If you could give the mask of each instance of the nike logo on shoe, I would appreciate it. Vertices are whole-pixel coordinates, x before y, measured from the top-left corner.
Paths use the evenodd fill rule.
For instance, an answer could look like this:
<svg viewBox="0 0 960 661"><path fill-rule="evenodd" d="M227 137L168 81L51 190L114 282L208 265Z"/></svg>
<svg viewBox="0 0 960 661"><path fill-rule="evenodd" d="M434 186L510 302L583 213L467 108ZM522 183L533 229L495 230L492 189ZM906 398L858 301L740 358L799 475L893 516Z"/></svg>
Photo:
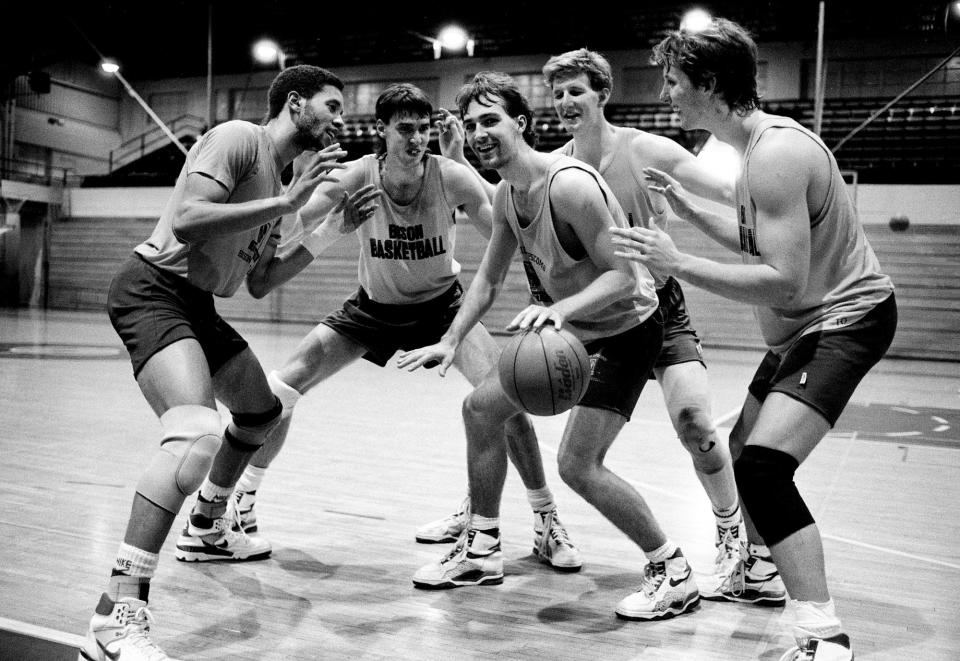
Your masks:
<svg viewBox="0 0 960 661"><path fill-rule="evenodd" d="M688 566L684 574L680 576L676 577L669 577L669 585L672 587L676 587L680 585L685 582L689 578L691 574L691 570L689 566Z"/></svg>
<svg viewBox="0 0 960 661"><path fill-rule="evenodd" d="M111 661L116 661L120 659L121 655L121 651L114 652L110 652L103 643L97 640L97 644L99 648L107 659Z"/></svg>

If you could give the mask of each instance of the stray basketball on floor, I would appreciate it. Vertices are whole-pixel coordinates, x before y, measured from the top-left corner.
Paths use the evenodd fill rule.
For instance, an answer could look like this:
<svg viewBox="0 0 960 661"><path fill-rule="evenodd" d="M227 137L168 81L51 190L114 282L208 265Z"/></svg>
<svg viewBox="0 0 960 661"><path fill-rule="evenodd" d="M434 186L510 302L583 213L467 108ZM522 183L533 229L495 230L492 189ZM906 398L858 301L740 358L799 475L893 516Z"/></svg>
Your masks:
<svg viewBox="0 0 960 661"><path fill-rule="evenodd" d="M534 415L555 415L568 410L578 403L588 387L590 374L590 359L582 343L571 333L565 329L558 330L549 324L535 330L530 330L519 333L510 339L501 354L498 365L500 382L508 397L525 411Z"/></svg>

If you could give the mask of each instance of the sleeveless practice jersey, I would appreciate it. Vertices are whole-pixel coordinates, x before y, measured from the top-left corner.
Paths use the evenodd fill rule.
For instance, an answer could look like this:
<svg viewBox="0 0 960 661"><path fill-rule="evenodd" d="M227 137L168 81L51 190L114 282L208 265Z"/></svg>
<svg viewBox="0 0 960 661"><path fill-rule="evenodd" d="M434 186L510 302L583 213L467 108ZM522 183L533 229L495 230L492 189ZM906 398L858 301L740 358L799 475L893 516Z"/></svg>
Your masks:
<svg viewBox="0 0 960 661"><path fill-rule="evenodd" d="M392 200L383 187L380 177L379 160L376 155L367 155L360 159L363 164L364 180L361 185L372 184L384 191L373 217L361 225L357 231L360 243L359 282L372 301L388 304L407 304L423 302L437 297L452 285L460 271L460 264L453 258L455 238L454 209L449 204L443 187L439 157L428 154L424 160L424 174L420 189L410 204L402 205Z"/></svg>
<svg viewBox="0 0 960 661"><path fill-rule="evenodd" d="M171 196L152 235L134 250L146 260L156 266L186 279L196 287L222 297L232 296L239 288L246 276L256 265L270 236L274 222L266 223L257 228L188 243L179 240L173 229L176 210L183 198L188 174L199 173L215 180L229 191L228 203L239 203L278 196L282 192L281 177L283 163L265 128L245 121L233 120L219 125L204 134L190 150Z"/></svg>
<svg viewBox="0 0 960 661"><path fill-rule="evenodd" d="M655 214L646 182L642 172L636 170L634 161L631 156L633 139L641 132L637 129L622 127L614 127L614 149L602 158L598 171L615 196L627 218L628 224L632 226L651 228L650 218L655 217L657 226L666 232L668 214ZM574 141L572 139L557 151L574 158ZM652 271L658 290L666 283L666 277Z"/></svg>
<svg viewBox="0 0 960 661"><path fill-rule="evenodd" d="M773 127L799 131L815 142L824 152L830 161L831 175L825 203L822 210L810 220L810 258L808 282L797 303L790 309L756 306L755 310L765 342L774 352L781 353L801 336L814 332L840 329L860 319L893 292L893 285L889 277L881 273L879 263L866 237L833 155L817 136L790 118L771 116L760 121L753 129L744 156L741 176L738 180L736 194L740 232L740 251L744 263L752 264L761 263L761 254L764 238L757 228L755 207L750 196L748 186L751 155L763 132Z"/></svg>
<svg viewBox="0 0 960 661"><path fill-rule="evenodd" d="M585 171L596 181L602 192L615 224L620 227L628 227L626 218L611 190L596 171L588 165L568 156L558 155L549 170L543 199L536 215L526 227L521 227L513 200L513 189L506 180L499 184L495 200L495 218L503 213L518 241L531 293L538 303L546 306L580 292L605 272L586 256L578 260L569 256L560 243L556 233L549 197L554 178L562 169L573 168ZM602 309L592 312L587 319L570 319L566 320L575 335L584 342L617 334L639 325L657 309L657 299L652 276L643 266L631 261L629 265L636 279L636 285L632 293Z"/></svg>

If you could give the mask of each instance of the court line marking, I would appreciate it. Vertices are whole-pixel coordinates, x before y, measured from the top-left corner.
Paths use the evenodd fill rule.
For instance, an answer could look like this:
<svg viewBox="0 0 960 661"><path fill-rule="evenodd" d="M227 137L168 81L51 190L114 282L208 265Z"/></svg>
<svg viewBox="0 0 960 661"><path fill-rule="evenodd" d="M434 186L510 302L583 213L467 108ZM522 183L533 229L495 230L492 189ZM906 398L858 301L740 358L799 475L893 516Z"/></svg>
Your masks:
<svg viewBox="0 0 960 661"><path fill-rule="evenodd" d="M956 564L890 548L871 544L827 533L820 531L822 538L896 556L908 558L960 571L960 564ZM620 477L639 490L656 493L679 500L687 502L700 502L699 500L674 491L664 489L622 476ZM726 427L722 427L722 423L739 414L741 408L737 407L715 419L714 424L719 432ZM555 457L558 452L557 448L541 440L539 444L542 449L548 449ZM855 431L851 440L859 440Z"/></svg>
<svg viewBox="0 0 960 661"><path fill-rule="evenodd" d="M0 617L0 630L5 630L17 634L25 635L80 649L85 644L85 637L44 627L2 617Z"/></svg>

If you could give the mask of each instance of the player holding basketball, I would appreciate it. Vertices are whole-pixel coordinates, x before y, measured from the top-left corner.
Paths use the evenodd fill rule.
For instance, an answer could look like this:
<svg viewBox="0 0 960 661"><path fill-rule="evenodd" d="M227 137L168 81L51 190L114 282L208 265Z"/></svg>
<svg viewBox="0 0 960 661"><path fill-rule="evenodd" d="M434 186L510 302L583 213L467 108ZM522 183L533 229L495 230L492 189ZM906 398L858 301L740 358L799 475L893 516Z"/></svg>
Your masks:
<svg viewBox="0 0 960 661"><path fill-rule="evenodd" d="M614 193L632 225L666 228L668 207L661 196L649 193L642 170L647 166L671 173L693 193L732 204L732 186L709 170L688 151L669 138L611 124L603 115L613 84L611 68L604 56L583 48L551 57L543 68L544 81L552 90L555 110L572 139L557 151L589 163L601 174ZM719 437L711 420L709 388L700 343L687 312L682 288L675 278L661 275L652 269L664 322L664 345L653 371L662 390L673 427L691 456L696 473L711 502L716 521L716 543L718 551L709 586L701 587L701 597L781 605L785 597L784 587L772 563L765 563L770 572L760 575L746 574L746 585L732 589L728 579L742 561L743 525L730 455L726 441Z"/></svg>
<svg viewBox="0 0 960 661"><path fill-rule="evenodd" d="M468 143L485 167L496 169L502 178L494 197L493 233L482 262L456 318L438 344L400 355L399 365L411 369L439 360L441 375L452 362L462 341L494 302L519 245L535 303L519 313L507 328L515 330L537 329L546 323L567 327L587 346L594 363L587 393L570 414L558 453L560 475L569 485L640 546L648 559L640 588L616 605L617 614L628 619L658 619L690 611L700 599L690 568L678 547L666 537L643 498L627 483L604 466L604 456L631 413L660 353L663 331L653 279L645 268L637 269L614 257L609 226L627 227L627 220L611 191L592 167L568 156L535 151L531 108L511 77L503 73L482 72L461 90L457 99ZM412 581L419 587L437 588L502 582L503 568L499 529L499 504L506 471L506 448L494 430L519 409L505 395L495 370L468 397L464 405L472 513L468 527L451 553L417 571Z"/></svg>
<svg viewBox="0 0 960 661"><path fill-rule="evenodd" d="M453 257L456 226L453 215L458 206L485 237L490 235L491 206L475 171L449 159L427 153L433 109L425 94L413 84L397 84L387 87L377 100L375 110L382 151L348 163L338 182L321 186L300 213L301 222L308 228L327 215L344 195L357 195L374 188L381 190L380 203L357 231L361 249L359 268L360 289L341 309L327 316L308 334L284 366L267 377L273 391L284 405L283 421L253 459L238 484L238 502L246 530L256 532L255 497L265 471L284 443L295 404L304 393L362 356L382 368L397 350L413 348L438 340L445 333L461 305L462 291L458 278L460 266ZM534 511L534 551L540 560L561 571L578 571L583 563L560 521L552 493L546 484L537 438L529 418L521 412L513 412L493 433L506 441ZM452 363L475 387L496 364L500 348L482 325L476 325L466 334ZM304 269L328 243L319 238L324 231L324 222L290 259L290 263ZM445 542L452 533L444 522L426 541ZM292 269L264 284L267 288L277 286L296 272Z"/></svg>
<svg viewBox="0 0 960 661"><path fill-rule="evenodd" d="M749 541L768 544L787 590L796 644L781 661L845 661L854 657L827 587L820 533L794 482L795 471L835 423L860 380L883 355L893 339L897 316L892 282L880 270L831 152L817 136L791 119L759 111L756 83L757 48L742 26L718 18L701 32L672 32L653 51L663 70L662 98L673 106L685 129L705 128L744 156L736 192L739 222L730 222L692 206L678 182L660 170L647 170L656 190L663 192L677 214L743 257L740 265L722 264L678 252L668 235L655 228L613 229L618 254L731 299L753 304L769 351L755 375L731 438L737 484L746 510Z"/></svg>
<svg viewBox="0 0 960 661"><path fill-rule="evenodd" d="M245 341L215 312L213 296L232 296L245 279L252 281L280 262L274 255L279 217L303 206L331 169L343 167L333 161L345 155L335 141L342 128L342 82L330 72L313 66L295 66L282 71L270 85L268 116L261 127L245 121L229 121L207 131L190 150L171 197L151 237L137 247L111 284L108 300L110 319L130 354L137 383L160 421L163 435L159 449L137 484L132 511L106 590L102 595L79 655L80 660L158 661L169 658L150 638L149 586L158 562L158 553L185 498L199 488L201 494L183 536L226 557L247 558L269 554L269 546L239 531L228 498L247 461L279 419L282 406L270 390L261 366ZM304 150L319 151L283 191L280 172ZM233 417L224 431L214 400L222 401Z"/></svg>

